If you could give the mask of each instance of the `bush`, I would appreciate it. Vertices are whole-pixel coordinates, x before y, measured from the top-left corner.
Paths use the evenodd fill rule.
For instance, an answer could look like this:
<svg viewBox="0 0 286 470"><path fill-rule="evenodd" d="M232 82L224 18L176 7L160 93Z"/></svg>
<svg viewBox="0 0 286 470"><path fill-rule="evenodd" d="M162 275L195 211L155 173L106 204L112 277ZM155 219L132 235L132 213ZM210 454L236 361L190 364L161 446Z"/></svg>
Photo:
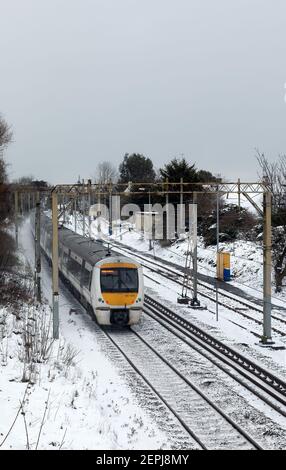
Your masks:
<svg viewBox="0 0 286 470"><path fill-rule="evenodd" d="M237 205L232 204L220 208L219 215L220 242L230 242L240 238L251 240L255 239L255 227L257 223L257 218L245 208L241 208L240 211ZM206 246L215 245L217 241L216 227L217 220L216 211L213 210L211 214L206 219L201 221L200 226L200 233L203 237Z"/></svg>
<svg viewBox="0 0 286 470"><path fill-rule="evenodd" d="M16 250L16 245L14 240L12 236L5 230L0 230L0 272L9 271L14 267L18 265L18 259L15 254Z"/></svg>

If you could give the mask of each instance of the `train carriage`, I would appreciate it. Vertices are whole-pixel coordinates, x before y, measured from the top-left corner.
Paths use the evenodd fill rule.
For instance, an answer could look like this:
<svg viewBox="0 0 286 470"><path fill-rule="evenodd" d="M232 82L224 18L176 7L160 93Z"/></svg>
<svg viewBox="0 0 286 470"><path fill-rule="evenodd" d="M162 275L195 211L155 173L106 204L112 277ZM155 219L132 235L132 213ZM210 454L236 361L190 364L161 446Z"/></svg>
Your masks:
<svg viewBox="0 0 286 470"><path fill-rule="evenodd" d="M140 319L142 312L144 297L143 275L140 263L128 257L119 254L110 250L100 241L94 241L76 234L67 228L59 227L59 269L60 277L66 281L75 295L96 318L97 322L102 325L131 325L137 323ZM52 240L52 226L50 218L43 216L41 223L41 247L49 260L51 260Z"/></svg>

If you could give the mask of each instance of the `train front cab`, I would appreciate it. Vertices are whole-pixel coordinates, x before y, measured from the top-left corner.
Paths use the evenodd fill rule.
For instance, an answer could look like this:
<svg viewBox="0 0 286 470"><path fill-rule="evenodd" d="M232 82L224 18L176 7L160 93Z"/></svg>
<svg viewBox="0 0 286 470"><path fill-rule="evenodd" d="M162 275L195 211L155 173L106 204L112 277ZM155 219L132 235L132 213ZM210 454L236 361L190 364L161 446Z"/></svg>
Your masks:
<svg viewBox="0 0 286 470"><path fill-rule="evenodd" d="M113 324L122 325L131 325L139 322L142 313L143 301L143 284L142 269L139 264L127 258L122 258L119 262L117 258L100 261L95 267L92 291L92 301L98 323L105 325Z"/></svg>

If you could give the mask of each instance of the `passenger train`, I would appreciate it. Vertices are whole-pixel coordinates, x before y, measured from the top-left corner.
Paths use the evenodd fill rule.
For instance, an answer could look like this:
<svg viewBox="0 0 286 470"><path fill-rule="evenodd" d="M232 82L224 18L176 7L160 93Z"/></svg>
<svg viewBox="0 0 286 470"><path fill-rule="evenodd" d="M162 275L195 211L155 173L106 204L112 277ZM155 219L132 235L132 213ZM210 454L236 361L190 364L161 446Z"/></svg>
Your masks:
<svg viewBox="0 0 286 470"><path fill-rule="evenodd" d="M79 235L64 227L59 227L59 275L69 286L76 296L91 314L95 316L99 325L130 325L138 323L142 313L144 298L143 273L141 265L132 259L111 251L100 241L94 241ZM41 217L41 247L50 262L52 257L52 226L51 219L46 216Z"/></svg>

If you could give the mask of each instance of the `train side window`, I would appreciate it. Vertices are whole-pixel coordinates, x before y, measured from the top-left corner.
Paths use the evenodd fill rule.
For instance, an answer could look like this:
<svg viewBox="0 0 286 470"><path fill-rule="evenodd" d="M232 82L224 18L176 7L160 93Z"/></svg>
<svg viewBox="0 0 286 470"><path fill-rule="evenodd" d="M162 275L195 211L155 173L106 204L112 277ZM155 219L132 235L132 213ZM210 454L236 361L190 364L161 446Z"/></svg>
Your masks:
<svg viewBox="0 0 286 470"><path fill-rule="evenodd" d="M87 289L90 290L91 272L92 271L90 271L84 267L83 267L81 275L81 285Z"/></svg>
<svg viewBox="0 0 286 470"><path fill-rule="evenodd" d="M80 281L81 279L81 264L78 263L75 259L70 256L69 260L68 258L68 263L67 268L74 277Z"/></svg>

